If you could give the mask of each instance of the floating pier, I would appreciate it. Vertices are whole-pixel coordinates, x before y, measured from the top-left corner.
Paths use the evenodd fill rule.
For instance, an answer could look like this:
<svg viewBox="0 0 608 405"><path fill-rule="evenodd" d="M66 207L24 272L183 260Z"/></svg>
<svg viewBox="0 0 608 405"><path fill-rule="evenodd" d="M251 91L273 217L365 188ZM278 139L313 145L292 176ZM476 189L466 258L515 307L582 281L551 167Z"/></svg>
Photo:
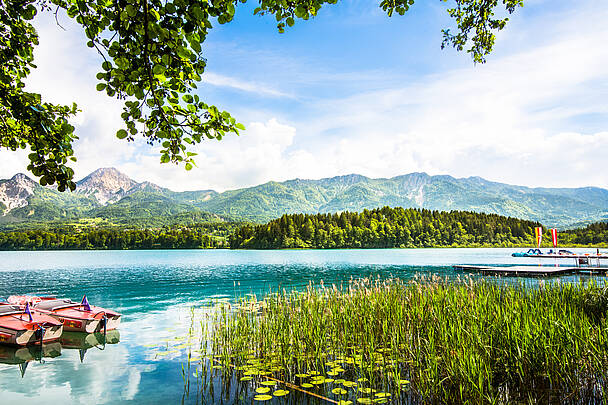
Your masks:
<svg viewBox="0 0 608 405"><path fill-rule="evenodd" d="M462 265L453 265L453 270L475 273L479 273L483 275L511 276L524 277L546 277L575 274L606 274L608 271L608 267L595 267L541 266L530 265L526 266L522 265L498 267L490 266Z"/></svg>

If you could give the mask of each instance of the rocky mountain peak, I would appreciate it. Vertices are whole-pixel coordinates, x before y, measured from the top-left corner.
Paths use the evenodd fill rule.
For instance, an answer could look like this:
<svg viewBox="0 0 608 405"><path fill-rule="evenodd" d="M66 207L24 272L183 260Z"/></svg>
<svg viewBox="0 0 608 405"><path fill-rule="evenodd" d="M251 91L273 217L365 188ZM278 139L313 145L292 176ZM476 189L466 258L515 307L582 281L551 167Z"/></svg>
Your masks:
<svg viewBox="0 0 608 405"><path fill-rule="evenodd" d="M5 215L13 209L23 207L28 205L28 198L32 196L37 183L24 174L18 173L10 179L0 183L0 206L2 209L2 215Z"/></svg>
<svg viewBox="0 0 608 405"><path fill-rule="evenodd" d="M415 201L418 206L423 207L426 198L424 189L426 185L432 182L432 177L424 172L414 172L412 173L395 177L391 180L395 180L398 182L401 194L406 196L409 199Z"/></svg>
<svg viewBox="0 0 608 405"><path fill-rule="evenodd" d="M132 191L146 191L161 192L166 190L153 183L148 181L143 181L145 182L139 183L134 187Z"/></svg>
<svg viewBox="0 0 608 405"><path fill-rule="evenodd" d="M77 182L77 192L82 194L94 196L101 205L106 205L117 201L124 197L138 183L114 168L101 168L96 170L81 180Z"/></svg>
<svg viewBox="0 0 608 405"><path fill-rule="evenodd" d="M33 189L37 184L36 182L26 175L22 173L16 173L9 181L14 183L16 185L30 189Z"/></svg>

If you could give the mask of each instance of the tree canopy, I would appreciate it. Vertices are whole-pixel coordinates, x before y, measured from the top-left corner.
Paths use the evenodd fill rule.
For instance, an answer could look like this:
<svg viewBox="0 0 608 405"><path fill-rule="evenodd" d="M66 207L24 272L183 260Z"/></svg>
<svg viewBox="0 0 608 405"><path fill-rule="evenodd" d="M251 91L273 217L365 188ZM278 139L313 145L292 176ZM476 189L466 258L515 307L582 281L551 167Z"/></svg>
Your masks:
<svg viewBox="0 0 608 405"><path fill-rule="evenodd" d="M461 211L442 212L423 209L383 207L358 213L346 211L334 214L292 214L283 216L266 224L254 226L245 225L235 230L230 237L230 248L272 249L283 248L344 248L449 247L509 246L533 244L534 227L541 225L536 222L490 214Z"/></svg>
<svg viewBox="0 0 608 405"><path fill-rule="evenodd" d="M97 78L97 90L123 101L124 127L115 134L120 139L132 140L137 136L143 136L149 144L161 144L161 163L183 163L188 171L194 165L192 146L206 139L220 139L227 134L245 129L229 113L205 102L195 91L205 69L206 61L202 54L202 45L214 23L224 24L233 20L236 5L247 0L0 0L0 146L13 150L30 148L28 169L45 185L56 183L60 191L76 189L70 164L75 158L72 144L77 138L70 120L78 111L76 104L69 106L57 105L44 101L41 95L26 91L24 81L34 66L33 49L38 43L38 35L31 22L40 11L60 13L62 9L81 26L88 40L87 45L97 51L103 59ZM495 34L504 28L510 14L523 4L523 0L451 0L447 12L456 26L443 30L442 48L448 46L470 53L475 63L483 63L494 46ZM317 15L323 5L336 4L338 0L260 0L254 13L276 16L278 31L282 33L299 19L307 20ZM413 5L415 0L382 0L379 5L389 17L396 13L403 16Z"/></svg>

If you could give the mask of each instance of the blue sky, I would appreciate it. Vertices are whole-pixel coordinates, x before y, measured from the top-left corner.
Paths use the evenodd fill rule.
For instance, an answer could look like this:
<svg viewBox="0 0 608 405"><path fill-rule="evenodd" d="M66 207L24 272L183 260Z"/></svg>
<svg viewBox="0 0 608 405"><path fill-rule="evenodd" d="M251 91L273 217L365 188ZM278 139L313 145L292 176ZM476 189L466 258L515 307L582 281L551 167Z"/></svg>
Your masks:
<svg viewBox="0 0 608 405"><path fill-rule="evenodd" d="M204 100L230 112L248 127L240 137L230 137L220 142L204 142L198 149L197 167L191 173L172 165L160 165L156 150L139 141L127 145L113 136L120 125L120 103L96 92L94 76L100 63L96 54L85 46L80 30L65 17L60 20L66 31L59 29L50 15L41 15L36 22L42 41L35 54L39 69L32 74L27 87L57 102L78 101L83 111L76 120L78 133L76 175L79 179L98 167L115 166L137 180L148 180L175 190L209 189L224 190L291 178L318 178L353 173L374 177L390 177L415 171L464 177L480 176L497 181L533 186L608 186L605 167L608 154L608 42L608 11L600 1L584 0L578 2L530 0L512 16L507 28L498 35L495 49L485 65L474 65L469 54L440 49L442 28L451 26L444 1L417 2L405 16L387 17L373 1L355 0L324 8L314 20L299 21L284 34L278 34L273 16L252 16L255 3L240 5L233 23L214 26L202 50L209 64L198 91ZM1 178L26 169L25 154L4 152L6 157L0 165Z"/></svg>

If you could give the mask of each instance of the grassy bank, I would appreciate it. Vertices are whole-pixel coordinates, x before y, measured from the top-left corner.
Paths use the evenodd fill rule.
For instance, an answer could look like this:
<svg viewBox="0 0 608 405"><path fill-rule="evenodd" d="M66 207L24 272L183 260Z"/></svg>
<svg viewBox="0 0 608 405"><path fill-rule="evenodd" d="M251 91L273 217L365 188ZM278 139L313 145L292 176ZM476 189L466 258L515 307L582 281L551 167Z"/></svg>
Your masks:
<svg viewBox="0 0 608 405"><path fill-rule="evenodd" d="M440 403L509 403L514 401L539 402L606 403L606 368L608 364L608 287L596 283L576 284L549 283L533 289L522 285L501 285L490 281L482 282L464 281L457 283L433 279L406 283L396 280L383 281L377 280L354 281L345 286L317 288L310 287L304 292L283 292L270 294L260 301L251 296L234 307L225 303L203 322L202 350L215 356L212 362L202 363L205 370L239 392L238 398L269 400L274 392L286 399L291 395L323 402L316 395L340 404L385 402ZM200 389L214 386L205 377Z"/></svg>

